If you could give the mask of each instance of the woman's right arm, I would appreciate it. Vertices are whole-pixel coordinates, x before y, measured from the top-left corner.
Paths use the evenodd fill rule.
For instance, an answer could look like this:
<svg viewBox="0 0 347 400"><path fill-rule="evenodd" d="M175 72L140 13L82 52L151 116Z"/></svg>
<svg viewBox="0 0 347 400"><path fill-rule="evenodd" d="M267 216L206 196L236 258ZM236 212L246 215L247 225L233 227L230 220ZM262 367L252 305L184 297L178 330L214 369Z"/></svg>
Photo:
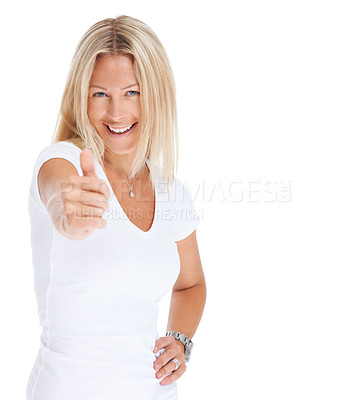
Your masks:
<svg viewBox="0 0 347 400"><path fill-rule="evenodd" d="M87 150L83 150L80 155L81 167L84 176L80 176L74 165L65 159L61 158L53 158L43 163L38 173L38 188L40 197L56 229L67 238L77 240L89 236L94 229L103 229L106 225L106 220L102 218L103 213L107 210L110 196L110 191L106 183L97 177L94 167L94 162L91 153Z"/></svg>

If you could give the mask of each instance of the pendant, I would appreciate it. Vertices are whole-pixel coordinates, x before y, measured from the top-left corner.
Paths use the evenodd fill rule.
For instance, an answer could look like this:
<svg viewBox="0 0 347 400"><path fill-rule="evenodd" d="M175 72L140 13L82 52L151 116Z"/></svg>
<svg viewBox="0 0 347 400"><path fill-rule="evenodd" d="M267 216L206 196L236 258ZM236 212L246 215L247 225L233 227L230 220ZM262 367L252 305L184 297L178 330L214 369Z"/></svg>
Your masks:
<svg viewBox="0 0 347 400"><path fill-rule="evenodd" d="M132 197L134 197L134 192L133 194L132 189L130 189L130 197L134 198Z"/></svg>

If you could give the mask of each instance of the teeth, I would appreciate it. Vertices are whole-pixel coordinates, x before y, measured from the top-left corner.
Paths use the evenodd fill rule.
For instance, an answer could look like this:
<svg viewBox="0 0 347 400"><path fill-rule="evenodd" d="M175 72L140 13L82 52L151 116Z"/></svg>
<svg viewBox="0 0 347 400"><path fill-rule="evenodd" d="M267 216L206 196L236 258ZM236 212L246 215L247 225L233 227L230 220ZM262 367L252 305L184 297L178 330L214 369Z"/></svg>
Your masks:
<svg viewBox="0 0 347 400"><path fill-rule="evenodd" d="M114 132L117 133L122 133L128 130L133 126L131 125L123 129L115 129L108 125L109 129Z"/></svg>

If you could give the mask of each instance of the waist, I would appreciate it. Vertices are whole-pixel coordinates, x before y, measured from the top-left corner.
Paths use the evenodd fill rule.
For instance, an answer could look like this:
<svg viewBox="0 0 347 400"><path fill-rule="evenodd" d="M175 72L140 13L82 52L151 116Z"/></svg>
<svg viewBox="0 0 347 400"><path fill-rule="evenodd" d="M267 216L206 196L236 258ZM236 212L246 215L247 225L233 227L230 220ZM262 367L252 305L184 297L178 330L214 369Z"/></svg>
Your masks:
<svg viewBox="0 0 347 400"><path fill-rule="evenodd" d="M62 349L55 348L56 342L50 349L42 341L39 351L39 355L36 360L29 379L28 386L29 399L34 398L40 400L45 400L49 398L75 399L82 400L100 398L110 399L114 398L138 400L152 399L157 388L163 390L160 386L153 367L154 355L149 347L141 340L133 340L129 338L109 338L98 347L84 341L68 349L65 345Z"/></svg>
<svg viewBox="0 0 347 400"><path fill-rule="evenodd" d="M130 362L140 364L146 364L150 367L155 359L153 351L155 341L159 336L156 329L152 332L140 332L131 335L95 336L77 335L73 336L55 335L51 333L47 336L41 335L40 346L44 352L59 360L71 361L96 362L125 365Z"/></svg>
<svg viewBox="0 0 347 400"><path fill-rule="evenodd" d="M42 325L46 331L55 336L69 336L108 337L112 338L117 337L135 335L139 333L152 333L156 329L158 313L158 305L154 302L126 302L120 303L109 301L82 301L76 296L72 299L65 298L63 302L60 297L51 295L47 306L41 315L42 319Z"/></svg>

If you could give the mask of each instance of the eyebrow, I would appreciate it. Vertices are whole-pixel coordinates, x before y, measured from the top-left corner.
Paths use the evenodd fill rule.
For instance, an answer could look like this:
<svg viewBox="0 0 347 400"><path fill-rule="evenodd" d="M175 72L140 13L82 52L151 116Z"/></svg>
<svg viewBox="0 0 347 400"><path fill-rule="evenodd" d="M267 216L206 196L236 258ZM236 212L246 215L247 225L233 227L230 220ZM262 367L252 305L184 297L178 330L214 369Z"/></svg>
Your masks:
<svg viewBox="0 0 347 400"><path fill-rule="evenodd" d="M136 86L138 86L138 83L136 82L134 83L133 83L121 89L122 90L123 90ZM95 87L95 88L99 88L103 90L107 90L108 89L95 85L91 85L90 88Z"/></svg>

